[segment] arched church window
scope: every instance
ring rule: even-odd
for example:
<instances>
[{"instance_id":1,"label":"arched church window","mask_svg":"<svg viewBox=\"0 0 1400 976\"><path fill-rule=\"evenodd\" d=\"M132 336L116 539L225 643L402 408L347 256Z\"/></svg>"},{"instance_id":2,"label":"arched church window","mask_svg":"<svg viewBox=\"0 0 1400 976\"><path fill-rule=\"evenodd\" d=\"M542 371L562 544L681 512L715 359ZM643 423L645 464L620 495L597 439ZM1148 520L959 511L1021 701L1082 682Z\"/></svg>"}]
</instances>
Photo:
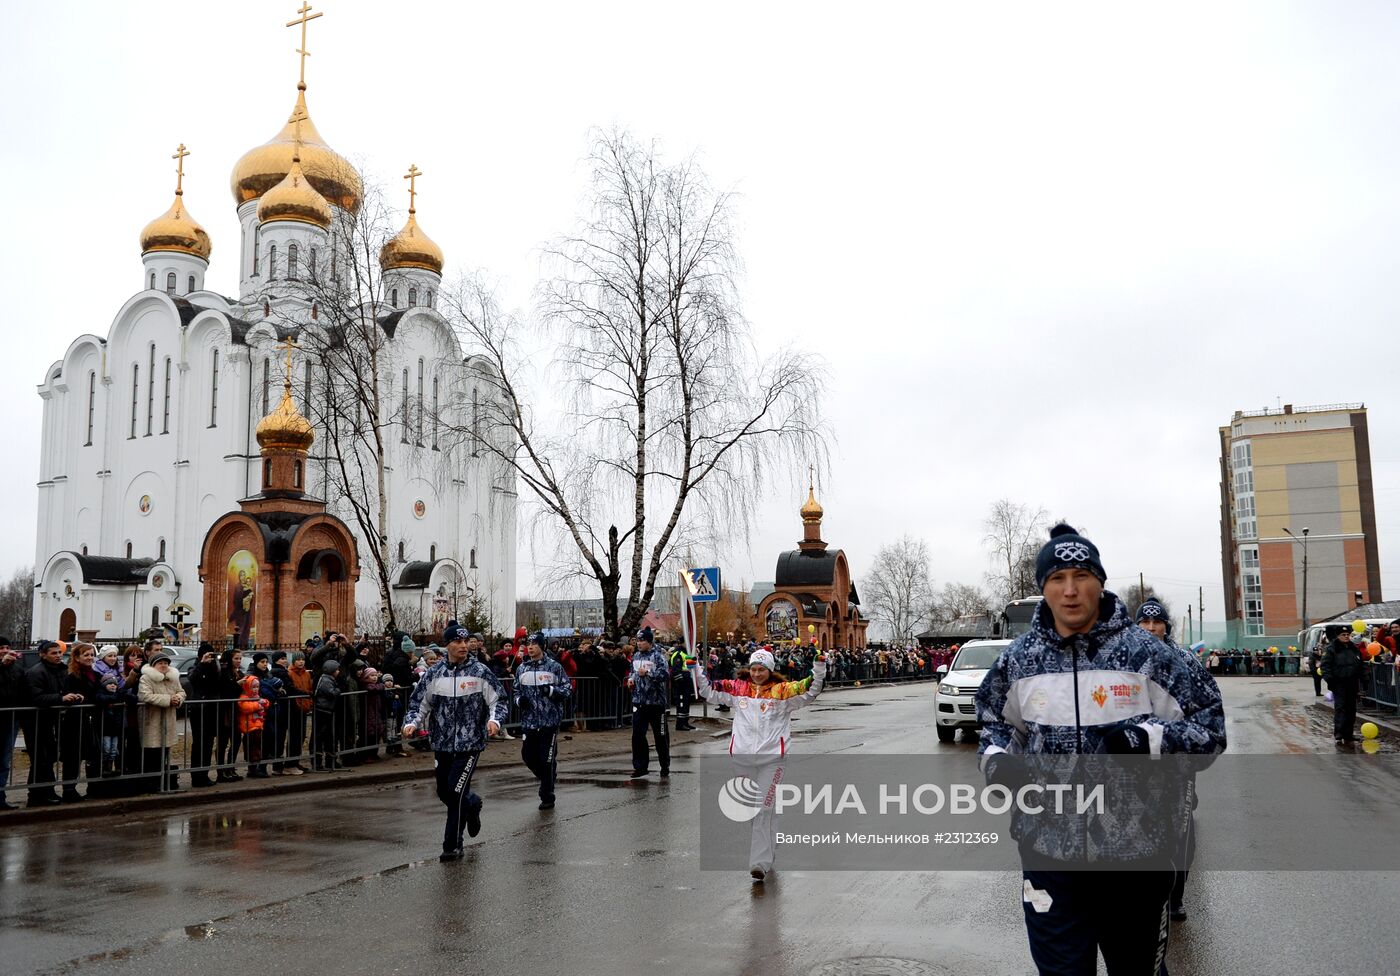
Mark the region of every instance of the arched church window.
<instances>
[{"instance_id":1,"label":"arched church window","mask_svg":"<svg viewBox=\"0 0 1400 976\"><path fill-rule=\"evenodd\" d=\"M416 443L418 447L423 447L424 417L424 361L421 357L418 361L417 386L417 394Z\"/></svg>"},{"instance_id":2,"label":"arched church window","mask_svg":"<svg viewBox=\"0 0 1400 976\"><path fill-rule=\"evenodd\" d=\"M432 382L432 408L433 412L432 421L432 450L439 450L439 381L435 375Z\"/></svg>"},{"instance_id":3,"label":"arched church window","mask_svg":"<svg viewBox=\"0 0 1400 976\"><path fill-rule=\"evenodd\" d=\"M155 357L155 343L150 343L148 347L149 360L148 365L147 395L146 428L145 436L151 436L153 432Z\"/></svg>"},{"instance_id":4,"label":"arched church window","mask_svg":"<svg viewBox=\"0 0 1400 976\"><path fill-rule=\"evenodd\" d=\"M298 279L298 245L294 243L288 245L287 264L287 277L292 280Z\"/></svg>"},{"instance_id":5,"label":"arched church window","mask_svg":"<svg viewBox=\"0 0 1400 976\"><path fill-rule=\"evenodd\" d=\"M215 349L212 355L211 384L210 417L209 428L217 427L218 384L219 380L219 351Z\"/></svg>"},{"instance_id":6,"label":"arched church window","mask_svg":"<svg viewBox=\"0 0 1400 976\"><path fill-rule=\"evenodd\" d=\"M264 317L266 318L270 316L270 302L265 299L264 306Z\"/></svg>"},{"instance_id":7,"label":"arched church window","mask_svg":"<svg viewBox=\"0 0 1400 976\"><path fill-rule=\"evenodd\" d=\"M171 403L172 371L172 357L166 357L164 361L163 415L162 435L169 433L169 426Z\"/></svg>"},{"instance_id":8,"label":"arched church window","mask_svg":"<svg viewBox=\"0 0 1400 976\"><path fill-rule=\"evenodd\" d=\"M308 277L315 279L317 268L318 248L312 247L309 252L308 271Z\"/></svg>"},{"instance_id":9,"label":"arched church window","mask_svg":"<svg viewBox=\"0 0 1400 976\"><path fill-rule=\"evenodd\" d=\"M86 544L81 546L81 554L85 556L88 555L88 548Z\"/></svg>"},{"instance_id":10,"label":"arched church window","mask_svg":"<svg viewBox=\"0 0 1400 976\"><path fill-rule=\"evenodd\" d=\"M159 606L157 605L151 607L151 627L154 628L159 627Z\"/></svg>"},{"instance_id":11,"label":"arched church window","mask_svg":"<svg viewBox=\"0 0 1400 976\"><path fill-rule=\"evenodd\" d=\"M398 544L398 562L405 562L405 544L403 540L400 540Z\"/></svg>"},{"instance_id":12,"label":"arched church window","mask_svg":"<svg viewBox=\"0 0 1400 976\"><path fill-rule=\"evenodd\" d=\"M89 371L88 380L88 391L85 446L92 446L92 440L95 416L95 371Z\"/></svg>"},{"instance_id":13,"label":"arched church window","mask_svg":"<svg viewBox=\"0 0 1400 976\"><path fill-rule=\"evenodd\" d=\"M263 476L262 480L264 489L268 488L270 484L272 476L272 459L266 458L263 464Z\"/></svg>"},{"instance_id":14,"label":"arched church window","mask_svg":"<svg viewBox=\"0 0 1400 976\"><path fill-rule=\"evenodd\" d=\"M129 434L129 440L136 437L138 409L139 387L139 364L134 363L132 374L131 403L131 410Z\"/></svg>"},{"instance_id":15,"label":"arched church window","mask_svg":"<svg viewBox=\"0 0 1400 976\"><path fill-rule=\"evenodd\" d=\"M256 276L259 274L260 262L260 253L261 249L260 242L260 227L255 226L254 231L252 255L252 276Z\"/></svg>"},{"instance_id":16,"label":"arched church window","mask_svg":"<svg viewBox=\"0 0 1400 976\"><path fill-rule=\"evenodd\" d=\"M166 557L166 542L164 538L160 538L158 541L158 559L163 561Z\"/></svg>"},{"instance_id":17,"label":"arched church window","mask_svg":"<svg viewBox=\"0 0 1400 976\"><path fill-rule=\"evenodd\" d=\"M270 357L265 356L263 361L262 392L262 399L261 414L265 417L270 411L270 402L269 398L270 384L270 374L271 366Z\"/></svg>"},{"instance_id":18,"label":"arched church window","mask_svg":"<svg viewBox=\"0 0 1400 976\"><path fill-rule=\"evenodd\" d=\"M167 273L166 286L166 293L174 296L176 288L176 275L174 271Z\"/></svg>"},{"instance_id":19,"label":"arched church window","mask_svg":"<svg viewBox=\"0 0 1400 976\"><path fill-rule=\"evenodd\" d=\"M429 289L427 293L427 303L430 307L434 304L435 294L433 290Z\"/></svg>"},{"instance_id":20,"label":"arched church window","mask_svg":"<svg viewBox=\"0 0 1400 976\"><path fill-rule=\"evenodd\" d=\"M436 544L432 544L430 547L430 561L436 561Z\"/></svg>"},{"instance_id":21,"label":"arched church window","mask_svg":"<svg viewBox=\"0 0 1400 976\"><path fill-rule=\"evenodd\" d=\"M303 487L303 462L297 459L294 463L294 487L299 490Z\"/></svg>"},{"instance_id":22,"label":"arched church window","mask_svg":"<svg viewBox=\"0 0 1400 976\"><path fill-rule=\"evenodd\" d=\"M268 260L268 276L270 280L275 280L277 275L277 248L275 244L272 244L269 249Z\"/></svg>"},{"instance_id":23,"label":"arched church window","mask_svg":"<svg viewBox=\"0 0 1400 976\"><path fill-rule=\"evenodd\" d=\"M390 298L391 304L394 308L398 308L398 290L392 288Z\"/></svg>"},{"instance_id":24,"label":"arched church window","mask_svg":"<svg viewBox=\"0 0 1400 976\"><path fill-rule=\"evenodd\" d=\"M409 373L405 367L402 374L402 420L401 443L408 443L408 437L410 422L409 395L408 391Z\"/></svg>"},{"instance_id":25,"label":"arched church window","mask_svg":"<svg viewBox=\"0 0 1400 976\"><path fill-rule=\"evenodd\" d=\"M132 558L133 554L133 546L132 542L128 540L125 545L125 550L126 558Z\"/></svg>"},{"instance_id":26,"label":"arched church window","mask_svg":"<svg viewBox=\"0 0 1400 976\"><path fill-rule=\"evenodd\" d=\"M477 551L474 546L470 551L469 568L476 569L477 568Z\"/></svg>"},{"instance_id":27,"label":"arched church window","mask_svg":"<svg viewBox=\"0 0 1400 976\"><path fill-rule=\"evenodd\" d=\"M319 304L313 301L311 311L311 317L313 321L317 320L319 316Z\"/></svg>"},{"instance_id":28,"label":"arched church window","mask_svg":"<svg viewBox=\"0 0 1400 976\"><path fill-rule=\"evenodd\" d=\"M410 288L408 294L408 305L412 307L417 305L417 288Z\"/></svg>"},{"instance_id":29,"label":"arched church window","mask_svg":"<svg viewBox=\"0 0 1400 976\"><path fill-rule=\"evenodd\" d=\"M149 277L149 290L156 290L156 273L152 271Z\"/></svg>"},{"instance_id":30,"label":"arched church window","mask_svg":"<svg viewBox=\"0 0 1400 976\"><path fill-rule=\"evenodd\" d=\"M187 293L192 292L196 289L196 281L195 276L191 275L188 278Z\"/></svg>"}]
</instances>

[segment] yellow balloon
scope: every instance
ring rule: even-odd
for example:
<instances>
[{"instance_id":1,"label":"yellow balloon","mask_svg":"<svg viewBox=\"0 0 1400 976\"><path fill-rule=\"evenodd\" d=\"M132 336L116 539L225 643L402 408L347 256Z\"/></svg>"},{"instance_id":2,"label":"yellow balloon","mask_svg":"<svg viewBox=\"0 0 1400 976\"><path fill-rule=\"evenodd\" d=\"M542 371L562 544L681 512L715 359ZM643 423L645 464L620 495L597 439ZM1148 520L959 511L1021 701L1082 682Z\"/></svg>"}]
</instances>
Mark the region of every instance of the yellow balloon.
<instances>
[{"instance_id":1,"label":"yellow balloon","mask_svg":"<svg viewBox=\"0 0 1400 976\"><path fill-rule=\"evenodd\" d=\"M809 634L815 633L815 625L809 624L807 628Z\"/></svg>"},{"instance_id":2,"label":"yellow balloon","mask_svg":"<svg viewBox=\"0 0 1400 976\"><path fill-rule=\"evenodd\" d=\"M1374 723L1368 721L1362 725L1360 730L1363 738L1368 740L1372 740L1377 738L1379 734L1379 727Z\"/></svg>"},{"instance_id":3,"label":"yellow balloon","mask_svg":"<svg viewBox=\"0 0 1400 976\"><path fill-rule=\"evenodd\" d=\"M1366 625L1363 620L1358 619L1353 621L1352 628L1355 633L1364 633L1366 629Z\"/></svg>"}]
</instances>

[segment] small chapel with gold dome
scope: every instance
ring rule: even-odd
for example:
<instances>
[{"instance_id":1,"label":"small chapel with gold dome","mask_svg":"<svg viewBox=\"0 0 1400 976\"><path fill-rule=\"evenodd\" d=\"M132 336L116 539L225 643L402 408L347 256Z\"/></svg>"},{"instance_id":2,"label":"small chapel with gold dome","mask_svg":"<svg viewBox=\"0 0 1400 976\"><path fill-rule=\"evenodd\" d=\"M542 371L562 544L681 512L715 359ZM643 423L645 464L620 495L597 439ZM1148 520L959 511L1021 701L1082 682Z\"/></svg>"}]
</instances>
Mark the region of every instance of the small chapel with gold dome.
<instances>
[{"instance_id":1,"label":"small chapel with gold dome","mask_svg":"<svg viewBox=\"0 0 1400 976\"><path fill-rule=\"evenodd\" d=\"M514 621L517 500L513 475L483 444L479 414L492 395L487 377L438 310L445 255L418 222L421 171L414 165L405 173L408 209L402 229L379 246L374 266L366 268L358 222L366 191L360 173L324 139L310 115L306 77L307 25L322 15L304 1L288 27L299 28L301 68L291 112L271 140L251 148L233 164L230 185L240 229L238 241L215 242L185 206L185 183L206 173L183 143L174 151L174 202L139 232L140 287L106 327L76 336L37 388L43 402L33 627L35 637L131 638L156 625L181 638L209 634L257 643L298 643L333 616L320 599L284 609L274 633L235 609L275 598L268 566L214 565L211 531L227 514L267 507L267 479L276 475L278 490L298 492L295 508L324 503L325 515L348 531L360 564L330 569L331 557L277 567L293 584L275 590L277 600L301 600L300 572L337 577L336 629L378 632L383 586L406 630L434 631L475 597L505 629ZM374 442L383 445L383 521L363 517L380 509L378 469L357 483L346 473L358 458L345 447L349 415L327 407L334 379L315 351L333 345L345 304L327 307L330 292L356 294L352 313L373 323L378 413ZM237 295L224 295L205 284L216 246L237 264ZM251 590L238 600L224 599L239 569ZM139 227L140 201L120 201ZM248 562L253 554L244 546L226 555ZM226 581L211 606L210 579ZM278 350L301 349L294 364ZM370 544L388 558L367 560Z\"/></svg>"}]
</instances>

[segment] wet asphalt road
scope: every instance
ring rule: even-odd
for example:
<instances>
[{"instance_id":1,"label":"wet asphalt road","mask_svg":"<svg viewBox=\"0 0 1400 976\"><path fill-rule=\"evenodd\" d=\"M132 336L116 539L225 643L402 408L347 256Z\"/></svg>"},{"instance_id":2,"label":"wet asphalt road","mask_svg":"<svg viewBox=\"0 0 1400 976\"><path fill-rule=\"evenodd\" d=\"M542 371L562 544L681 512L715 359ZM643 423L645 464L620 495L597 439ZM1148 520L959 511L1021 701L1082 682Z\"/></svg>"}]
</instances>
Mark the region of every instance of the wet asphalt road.
<instances>
[{"instance_id":1,"label":"wet asphalt road","mask_svg":"<svg viewBox=\"0 0 1400 976\"><path fill-rule=\"evenodd\" d=\"M671 778L628 782L626 759L579 762L562 768L558 808L542 814L524 768L485 771L475 786L486 799L483 831L460 864L437 862L442 810L426 782L240 803L223 811L168 814L102 826L12 829L0 842L0 969L5 973L339 973L572 974L584 972L800 976L837 960L876 956L918 961L929 967L864 971L1002 975L1034 972L1025 942L1018 876L1008 873L783 873L765 886L753 886L744 874L699 871L694 839L699 805L695 756L724 749L718 741L678 751ZM1188 891L1192 918L1172 930L1171 973L1384 974L1400 970L1400 944L1391 915L1400 898L1400 874L1195 872ZM799 715L794 746L804 752L859 751L902 753L974 748L969 744L938 745L929 726L931 686L833 692ZM1224 681L1232 752L1331 751L1324 718L1306 708L1313 697L1295 678Z\"/></svg>"}]
</instances>

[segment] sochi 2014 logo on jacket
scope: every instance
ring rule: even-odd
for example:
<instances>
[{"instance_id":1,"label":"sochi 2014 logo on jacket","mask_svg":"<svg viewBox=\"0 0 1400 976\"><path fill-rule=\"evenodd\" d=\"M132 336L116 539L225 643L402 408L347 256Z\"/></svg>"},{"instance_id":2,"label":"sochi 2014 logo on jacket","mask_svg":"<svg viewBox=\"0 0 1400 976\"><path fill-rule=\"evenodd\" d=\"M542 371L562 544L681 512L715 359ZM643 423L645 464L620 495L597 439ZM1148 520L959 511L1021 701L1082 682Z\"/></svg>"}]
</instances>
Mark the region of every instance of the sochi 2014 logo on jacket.
<instances>
[{"instance_id":1,"label":"sochi 2014 logo on jacket","mask_svg":"<svg viewBox=\"0 0 1400 976\"><path fill-rule=\"evenodd\" d=\"M1104 707L1108 697L1106 689L1103 685L1098 685L1091 693L1091 698L1100 708Z\"/></svg>"}]
</instances>

